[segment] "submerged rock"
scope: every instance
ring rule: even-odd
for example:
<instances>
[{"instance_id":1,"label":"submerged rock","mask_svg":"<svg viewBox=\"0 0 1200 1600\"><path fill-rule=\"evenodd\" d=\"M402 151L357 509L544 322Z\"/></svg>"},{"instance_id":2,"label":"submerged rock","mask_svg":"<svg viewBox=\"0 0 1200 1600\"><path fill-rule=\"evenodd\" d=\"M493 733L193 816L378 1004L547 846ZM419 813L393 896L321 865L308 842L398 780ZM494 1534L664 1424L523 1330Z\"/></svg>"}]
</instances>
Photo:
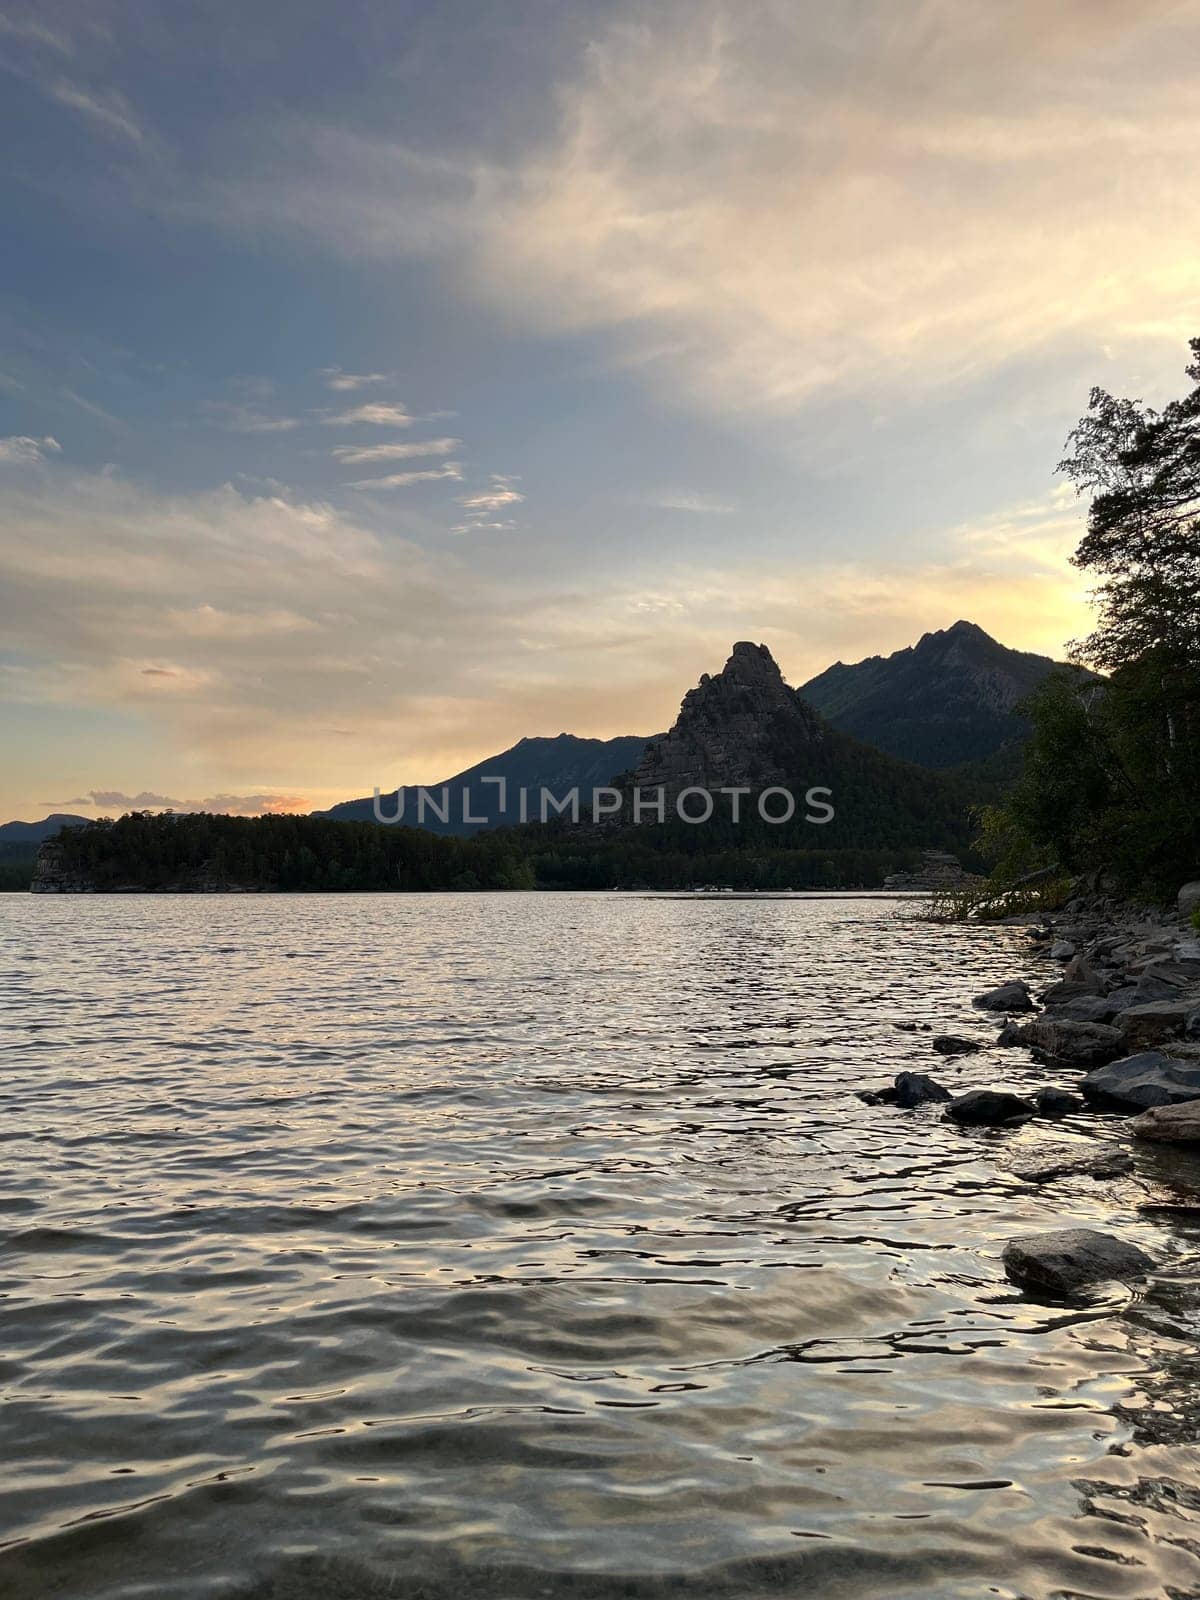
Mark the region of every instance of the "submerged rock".
<instances>
[{"instance_id":1,"label":"submerged rock","mask_svg":"<svg viewBox=\"0 0 1200 1600\"><path fill-rule=\"evenodd\" d=\"M1052 1145L1035 1151L1017 1153L1008 1164L1009 1170L1017 1177L1029 1183L1040 1184L1064 1177L1081 1176L1100 1179L1123 1175L1133 1168L1133 1158L1124 1150L1109 1148L1089 1149L1076 1145Z\"/></svg>"},{"instance_id":2,"label":"submerged rock","mask_svg":"<svg viewBox=\"0 0 1200 1600\"><path fill-rule=\"evenodd\" d=\"M1038 1111L1041 1115L1052 1118L1058 1118L1084 1110L1084 1103L1081 1098L1069 1092L1053 1086L1040 1088L1034 1095L1034 1101Z\"/></svg>"},{"instance_id":3,"label":"submerged rock","mask_svg":"<svg viewBox=\"0 0 1200 1600\"><path fill-rule=\"evenodd\" d=\"M1122 1109L1141 1110L1150 1107L1177 1104L1200 1098L1200 1064L1177 1059L1158 1051L1148 1051L1108 1063L1087 1074L1082 1081L1081 1089L1087 1099Z\"/></svg>"},{"instance_id":4,"label":"submerged rock","mask_svg":"<svg viewBox=\"0 0 1200 1600\"><path fill-rule=\"evenodd\" d=\"M1200 1144L1200 1099L1191 1101L1153 1106L1134 1117L1128 1126L1133 1134L1140 1138L1160 1142L1188 1144Z\"/></svg>"},{"instance_id":5,"label":"submerged rock","mask_svg":"<svg viewBox=\"0 0 1200 1600\"><path fill-rule=\"evenodd\" d=\"M980 1041L974 1039L951 1035L937 1035L932 1040L932 1047L937 1053L948 1056L980 1052L984 1047Z\"/></svg>"},{"instance_id":6,"label":"submerged rock","mask_svg":"<svg viewBox=\"0 0 1200 1600\"><path fill-rule=\"evenodd\" d=\"M963 1126L994 1126L1013 1125L1030 1120L1035 1115L1035 1108L1031 1102L1011 1092L991 1090L973 1090L951 1100L946 1108L945 1117Z\"/></svg>"},{"instance_id":7,"label":"submerged rock","mask_svg":"<svg viewBox=\"0 0 1200 1600\"><path fill-rule=\"evenodd\" d=\"M925 1074L911 1071L904 1071L896 1075L893 1083L858 1092L858 1098L868 1105L895 1105L904 1109L913 1109L923 1104L933 1102L945 1102L951 1099L950 1091Z\"/></svg>"},{"instance_id":8,"label":"submerged rock","mask_svg":"<svg viewBox=\"0 0 1200 1600\"><path fill-rule=\"evenodd\" d=\"M1021 1287L1047 1290L1053 1293L1067 1295L1088 1285L1112 1280L1125 1281L1140 1279L1154 1268L1154 1261L1139 1248L1110 1234L1083 1228L1054 1231L1014 1238L1005 1246L1002 1259L1008 1277Z\"/></svg>"},{"instance_id":9,"label":"submerged rock","mask_svg":"<svg viewBox=\"0 0 1200 1600\"><path fill-rule=\"evenodd\" d=\"M972 1003L978 1008L993 1011L1026 1012L1035 1008L1027 985L1022 981L1015 981L1003 985L982 995L975 997Z\"/></svg>"},{"instance_id":10,"label":"submerged rock","mask_svg":"<svg viewBox=\"0 0 1200 1600\"><path fill-rule=\"evenodd\" d=\"M950 1091L927 1075L905 1070L897 1075L894 1082L895 1104L903 1108L911 1109L923 1104L933 1102L948 1102L951 1098Z\"/></svg>"}]
</instances>

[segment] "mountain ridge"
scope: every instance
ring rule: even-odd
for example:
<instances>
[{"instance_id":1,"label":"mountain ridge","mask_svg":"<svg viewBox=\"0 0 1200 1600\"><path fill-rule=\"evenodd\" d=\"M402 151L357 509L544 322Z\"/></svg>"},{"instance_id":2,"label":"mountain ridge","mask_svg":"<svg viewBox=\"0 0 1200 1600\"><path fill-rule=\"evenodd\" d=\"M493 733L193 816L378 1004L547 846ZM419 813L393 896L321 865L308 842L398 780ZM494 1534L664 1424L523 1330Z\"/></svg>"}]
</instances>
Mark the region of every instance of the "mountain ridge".
<instances>
[{"instance_id":1,"label":"mountain ridge","mask_svg":"<svg viewBox=\"0 0 1200 1600\"><path fill-rule=\"evenodd\" d=\"M837 729L884 752L932 770L941 770L989 760L1007 747L1020 748L1031 726L1016 708L1051 672L1067 666L1048 657L1002 645L977 624L961 619L948 628L924 633L916 643L886 656L874 655L855 663L837 662L801 686L799 692Z\"/></svg>"}]
</instances>

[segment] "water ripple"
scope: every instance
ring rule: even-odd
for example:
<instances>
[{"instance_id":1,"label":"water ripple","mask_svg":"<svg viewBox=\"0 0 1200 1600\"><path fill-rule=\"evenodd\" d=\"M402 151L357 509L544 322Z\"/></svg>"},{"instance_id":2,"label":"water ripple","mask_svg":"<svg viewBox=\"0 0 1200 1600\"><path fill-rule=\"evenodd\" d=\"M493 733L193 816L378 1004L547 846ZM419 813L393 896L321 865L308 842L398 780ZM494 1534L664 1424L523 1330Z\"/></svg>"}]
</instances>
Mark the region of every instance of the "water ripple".
<instances>
[{"instance_id":1,"label":"water ripple","mask_svg":"<svg viewBox=\"0 0 1200 1600\"><path fill-rule=\"evenodd\" d=\"M1016 931L932 928L903 904L856 900L688 902L615 896L1 898L0 1219L0 1589L10 1600L424 1596L624 1598L806 1594L864 1600L1200 1595L1199 1161L1146 1150L1128 1179L1028 1185L1005 1166L1014 1149L1080 1134L1083 1121L996 1134L858 1102L855 1090L911 1066L958 1087L1046 1082L1022 1052L1001 1052L969 997L1007 977L1044 978ZM998 1250L1015 1231L1107 1220L1164 1264L1145 1292L1108 1290L1078 1307L1038 1305L1006 1284ZM920 1024L981 1038L981 1055L938 1061Z\"/></svg>"}]
</instances>

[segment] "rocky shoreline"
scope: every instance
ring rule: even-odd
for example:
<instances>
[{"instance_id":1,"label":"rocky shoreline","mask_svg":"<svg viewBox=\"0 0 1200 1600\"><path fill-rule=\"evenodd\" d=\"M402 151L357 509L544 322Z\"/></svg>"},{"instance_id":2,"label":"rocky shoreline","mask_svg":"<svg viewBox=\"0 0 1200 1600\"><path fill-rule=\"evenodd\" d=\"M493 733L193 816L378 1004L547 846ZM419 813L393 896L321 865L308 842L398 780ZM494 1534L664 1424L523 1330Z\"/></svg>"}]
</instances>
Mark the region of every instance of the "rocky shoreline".
<instances>
[{"instance_id":1,"label":"rocky shoreline","mask_svg":"<svg viewBox=\"0 0 1200 1600\"><path fill-rule=\"evenodd\" d=\"M1183 886L1173 908L1135 907L1103 893L1080 894L1028 929L1028 937L1058 968L1056 977L1035 996L1023 981L1010 981L974 998L974 1007L1002 1019L997 1045L1027 1050L1059 1078L1065 1073L1080 1074L1070 1090L1049 1084L1030 1095L995 1087L953 1094L933 1076L907 1070L888 1084L860 1093L863 1101L906 1109L941 1103L943 1117L963 1127L1017 1128L1037 1118L1051 1121L1090 1111L1127 1116L1132 1139L1200 1148L1200 936L1191 919L1200 903L1200 880ZM1006 1272L1017 1285L1038 1292L1067 1297L1096 1282L1142 1277L1154 1267L1147 1256L1117 1236L1087 1229L1067 1229L1011 1240L1003 1253ZM1132 1157L1108 1138L1097 1139L1094 1151L1076 1142L1009 1166L1028 1182L1047 1182L1062 1176L1116 1177L1132 1169ZM979 1041L947 1034L931 1036L932 1052L944 1058L979 1051Z\"/></svg>"}]
</instances>

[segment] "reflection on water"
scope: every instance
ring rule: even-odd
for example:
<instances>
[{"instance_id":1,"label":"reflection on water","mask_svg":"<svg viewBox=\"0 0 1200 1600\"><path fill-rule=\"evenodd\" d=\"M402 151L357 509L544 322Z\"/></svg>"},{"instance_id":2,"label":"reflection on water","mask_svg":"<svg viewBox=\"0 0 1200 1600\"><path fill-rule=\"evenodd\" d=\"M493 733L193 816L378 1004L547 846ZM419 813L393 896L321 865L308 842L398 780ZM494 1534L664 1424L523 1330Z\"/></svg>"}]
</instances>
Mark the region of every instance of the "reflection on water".
<instances>
[{"instance_id":1,"label":"reflection on water","mask_svg":"<svg viewBox=\"0 0 1200 1600\"><path fill-rule=\"evenodd\" d=\"M1047 1082L1021 1051L939 1062L903 1019L993 1038L969 996L1008 977L1041 977L1015 931L929 928L904 904L860 900L687 902L610 895L48 899L0 896L3 1051L0 1134L0 1591L10 1597L497 1595L582 1597L688 1595L1135 1597L1200 1594L1200 1472L1192 1447L1197 1412L1195 1163L1141 1150L1131 1178L1031 1186L997 1163L997 1148L1045 1134L954 1130L936 1115L862 1106L853 1091L909 1065L959 1086ZM1012 1232L1110 1217L1115 1204L1123 1230L1164 1264L1151 1287L1073 1309L1035 1304L1006 1285L997 1257Z\"/></svg>"}]
</instances>

